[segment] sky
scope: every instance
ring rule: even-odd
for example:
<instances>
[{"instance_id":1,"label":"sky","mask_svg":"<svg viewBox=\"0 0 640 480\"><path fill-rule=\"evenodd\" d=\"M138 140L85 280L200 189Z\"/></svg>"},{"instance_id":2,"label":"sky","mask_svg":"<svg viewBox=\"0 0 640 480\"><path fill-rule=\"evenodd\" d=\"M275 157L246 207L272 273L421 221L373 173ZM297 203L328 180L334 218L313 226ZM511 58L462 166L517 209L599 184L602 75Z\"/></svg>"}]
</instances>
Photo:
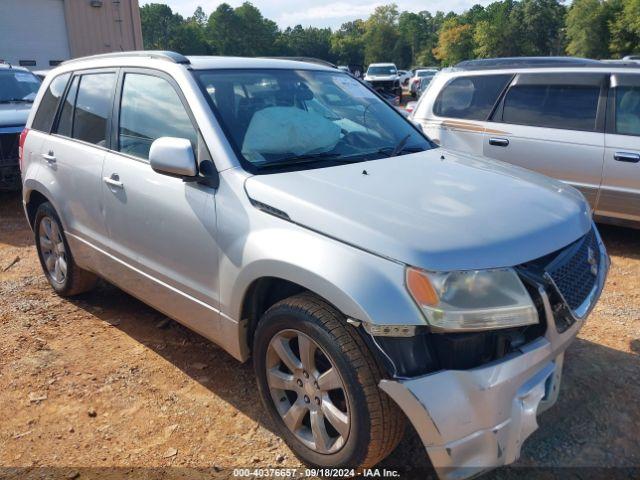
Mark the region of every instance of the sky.
<instances>
[{"instance_id":1,"label":"sky","mask_svg":"<svg viewBox=\"0 0 640 480\"><path fill-rule=\"evenodd\" d=\"M252 0L251 3L259 9L265 17L275 21L282 28L296 25L337 28L346 21L368 17L377 6L394 2L392 0ZM492 0L395 0L400 11L406 10L415 12L427 10L433 13L439 10L459 13L478 3L484 5L488 4ZM208 15L222 2L214 0L140 0L141 5L154 2L167 4L176 12L186 17L191 15L200 4ZM231 6L236 7L242 4L244 0L226 0Z\"/></svg>"}]
</instances>

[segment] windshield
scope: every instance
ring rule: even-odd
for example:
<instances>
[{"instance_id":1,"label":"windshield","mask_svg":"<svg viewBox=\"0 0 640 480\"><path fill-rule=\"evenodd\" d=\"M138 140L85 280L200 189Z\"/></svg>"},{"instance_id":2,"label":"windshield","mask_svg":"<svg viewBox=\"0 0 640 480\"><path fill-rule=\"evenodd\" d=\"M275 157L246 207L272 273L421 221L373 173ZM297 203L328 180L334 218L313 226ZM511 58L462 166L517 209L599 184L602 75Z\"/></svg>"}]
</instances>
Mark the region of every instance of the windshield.
<instances>
[{"instance_id":1,"label":"windshield","mask_svg":"<svg viewBox=\"0 0 640 480\"><path fill-rule=\"evenodd\" d=\"M395 67L391 66L370 66L367 71L368 76L369 75L396 75L397 71Z\"/></svg>"},{"instance_id":2,"label":"windshield","mask_svg":"<svg viewBox=\"0 0 640 480\"><path fill-rule=\"evenodd\" d=\"M337 71L275 70L220 70L195 72L203 89L209 95L211 105L247 169L255 174L280 168L309 168L384 158L428 149L434 147L424 136L388 104L350 75Z\"/></svg>"},{"instance_id":3,"label":"windshield","mask_svg":"<svg viewBox=\"0 0 640 480\"><path fill-rule=\"evenodd\" d=\"M430 71L418 71L417 74L418 77L430 77L434 76L436 72Z\"/></svg>"},{"instance_id":4,"label":"windshield","mask_svg":"<svg viewBox=\"0 0 640 480\"><path fill-rule=\"evenodd\" d=\"M30 72L10 69L0 69L0 103L19 102L24 102L33 103L40 86L40 80Z\"/></svg>"}]
</instances>

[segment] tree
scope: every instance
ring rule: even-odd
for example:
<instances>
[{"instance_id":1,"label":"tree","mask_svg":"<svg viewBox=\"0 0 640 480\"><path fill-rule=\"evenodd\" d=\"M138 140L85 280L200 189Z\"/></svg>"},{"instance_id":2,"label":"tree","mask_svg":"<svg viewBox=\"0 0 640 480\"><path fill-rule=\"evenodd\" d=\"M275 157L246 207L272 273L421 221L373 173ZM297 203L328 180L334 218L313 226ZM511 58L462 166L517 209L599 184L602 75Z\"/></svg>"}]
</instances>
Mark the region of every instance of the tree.
<instances>
[{"instance_id":1,"label":"tree","mask_svg":"<svg viewBox=\"0 0 640 480\"><path fill-rule=\"evenodd\" d=\"M520 55L533 55L537 56L558 55L564 53L563 38L563 30L566 11L565 7L556 0L524 0L515 4L512 14L512 22L518 26L520 40L518 47Z\"/></svg>"},{"instance_id":2,"label":"tree","mask_svg":"<svg viewBox=\"0 0 640 480\"><path fill-rule=\"evenodd\" d=\"M640 53L640 0L622 0L611 5L613 12L612 18L609 23L611 31L611 42L610 47L613 54L618 56L622 56L634 53Z\"/></svg>"},{"instance_id":3,"label":"tree","mask_svg":"<svg viewBox=\"0 0 640 480\"><path fill-rule=\"evenodd\" d=\"M194 22L196 23L203 28L206 27L207 21L207 17L204 11L201 6L198 6L194 12L193 16L188 18L187 21L190 22Z\"/></svg>"},{"instance_id":4,"label":"tree","mask_svg":"<svg viewBox=\"0 0 640 480\"><path fill-rule=\"evenodd\" d=\"M469 59L473 57L473 29L471 25L467 24L460 24L456 18L450 18L444 22L439 34L438 43L433 52L435 57L442 62L443 65L448 66L453 65L461 61Z\"/></svg>"},{"instance_id":5,"label":"tree","mask_svg":"<svg viewBox=\"0 0 640 480\"><path fill-rule=\"evenodd\" d=\"M242 34L242 29L240 20L236 14L235 10L227 3L221 3L209 17L206 29L206 36L214 51L220 55L242 55L242 45L238 40Z\"/></svg>"},{"instance_id":6,"label":"tree","mask_svg":"<svg viewBox=\"0 0 640 480\"><path fill-rule=\"evenodd\" d=\"M327 28L322 28L310 27L304 28L300 25L297 25L293 28L287 28L280 36L277 42L280 54L291 56L313 57L330 61L334 61L334 57L331 46L331 30Z\"/></svg>"},{"instance_id":7,"label":"tree","mask_svg":"<svg viewBox=\"0 0 640 480\"><path fill-rule=\"evenodd\" d=\"M411 59L408 63L412 65L420 64L423 65L428 65L435 62L432 52L437 43L438 37L438 31L442 22L443 12L438 12L434 18L429 12L424 11L419 13L403 12L399 15L398 28L400 36L404 43L410 47L411 51Z\"/></svg>"},{"instance_id":8,"label":"tree","mask_svg":"<svg viewBox=\"0 0 640 480\"><path fill-rule=\"evenodd\" d=\"M566 22L566 32L568 43L566 50L569 55L594 58L605 58L609 56L609 43L610 43L608 23L608 13L605 4L599 0L574 0L568 12Z\"/></svg>"},{"instance_id":9,"label":"tree","mask_svg":"<svg viewBox=\"0 0 640 480\"><path fill-rule=\"evenodd\" d=\"M239 36L236 40L244 56L262 56L274 54L274 46L278 31L277 25L272 21L264 18L259 10L249 2L244 2L241 6L235 9L235 14L240 26Z\"/></svg>"},{"instance_id":10,"label":"tree","mask_svg":"<svg viewBox=\"0 0 640 480\"><path fill-rule=\"evenodd\" d=\"M477 57L484 58L512 56L518 54L518 38L519 32L513 21L512 14L514 4L513 0L505 0L490 4L484 11L483 19L476 24L474 32L474 42L475 44L474 53Z\"/></svg>"},{"instance_id":11,"label":"tree","mask_svg":"<svg viewBox=\"0 0 640 480\"><path fill-rule=\"evenodd\" d=\"M365 50L364 45L365 23L361 20L354 21L345 23L335 32L331 35L331 50L333 55L340 64L353 65L364 65Z\"/></svg>"},{"instance_id":12,"label":"tree","mask_svg":"<svg viewBox=\"0 0 640 480\"><path fill-rule=\"evenodd\" d=\"M163 4L151 3L140 8L141 22L143 34L143 42L146 49L166 50L170 48L171 40L176 30L183 21L181 16L174 14L169 6Z\"/></svg>"},{"instance_id":13,"label":"tree","mask_svg":"<svg viewBox=\"0 0 640 480\"><path fill-rule=\"evenodd\" d=\"M398 27L399 13L395 4L378 6L366 22L366 31L364 36L365 48L365 64L380 62L389 62L393 60L391 49L395 47L399 39Z\"/></svg>"},{"instance_id":14,"label":"tree","mask_svg":"<svg viewBox=\"0 0 640 480\"><path fill-rule=\"evenodd\" d=\"M173 31L169 44L169 49L187 55L206 55L210 53L210 47L205 36L204 30L196 21L190 21L179 24Z\"/></svg>"}]
</instances>

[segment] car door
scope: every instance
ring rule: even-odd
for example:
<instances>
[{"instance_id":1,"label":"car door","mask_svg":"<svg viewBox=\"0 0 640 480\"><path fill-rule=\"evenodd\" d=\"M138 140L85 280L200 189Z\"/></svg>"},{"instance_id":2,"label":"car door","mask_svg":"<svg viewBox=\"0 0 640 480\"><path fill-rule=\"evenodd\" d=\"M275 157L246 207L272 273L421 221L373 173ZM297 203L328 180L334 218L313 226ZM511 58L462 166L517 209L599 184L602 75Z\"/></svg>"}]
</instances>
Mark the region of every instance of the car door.
<instances>
[{"instance_id":1,"label":"car door","mask_svg":"<svg viewBox=\"0 0 640 480\"><path fill-rule=\"evenodd\" d=\"M607 125L605 136L605 155L602 186L596 210L598 215L636 222L640 221L640 74L613 74L611 78L611 86L609 95Z\"/></svg>"},{"instance_id":2,"label":"car door","mask_svg":"<svg viewBox=\"0 0 640 480\"><path fill-rule=\"evenodd\" d=\"M204 149L194 120L176 83L164 73L148 70L123 69L120 75L113 124L113 150L106 155L102 177L105 219L109 236L109 250L115 260L104 267L105 274L123 288L163 312L213 340L223 341L218 323L218 252L216 237L215 189L202 183L191 182L152 171L148 158L152 142L159 137L188 138L197 152Z\"/></svg>"},{"instance_id":3,"label":"car door","mask_svg":"<svg viewBox=\"0 0 640 480\"><path fill-rule=\"evenodd\" d=\"M483 151L485 156L521 166L561 180L580 189L592 206L595 207L602 176L604 153L604 125L606 106L607 75L603 73L521 73L516 76L492 116L491 129L484 134Z\"/></svg>"},{"instance_id":4,"label":"car door","mask_svg":"<svg viewBox=\"0 0 640 480\"><path fill-rule=\"evenodd\" d=\"M102 213L101 178L103 162L109 145L110 131L110 117L116 80L116 70L96 70L74 75L68 86L51 134L45 137L41 146L41 161L47 173L40 176L47 183L57 210L65 226L67 237L77 263L82 266L95 269L94 261L96 249L103 248L107 238L107 234Z\"/></svg>"},{"instance_id":5,"label":"car door","mask_svg":"<svg viewBox=\"0 0 640 480\"><path fill-rule=\"evenodd\" d=\"M419 122L429 137L439 144L446 148L476 154L482 154L483 144L483 134L487 128L492 128L488 122L489 117L502 92L513 78L513 74L493 74L476 73L468 75L457 76L442 83L445 77L435 76L428 88L429 92L422 97L416 109L413 119ZM438 92L434 99L431 92Z\"/></svg>"}]
</instances>

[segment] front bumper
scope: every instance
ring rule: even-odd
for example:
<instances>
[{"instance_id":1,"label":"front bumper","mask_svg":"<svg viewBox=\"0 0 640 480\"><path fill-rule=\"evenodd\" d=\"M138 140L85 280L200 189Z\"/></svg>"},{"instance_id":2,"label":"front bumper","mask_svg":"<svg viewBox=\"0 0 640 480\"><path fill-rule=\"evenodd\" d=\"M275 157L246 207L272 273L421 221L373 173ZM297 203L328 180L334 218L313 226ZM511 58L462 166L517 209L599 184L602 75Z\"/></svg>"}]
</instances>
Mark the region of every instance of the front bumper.
<instances>
[{"instance_id":1,"label":"front bumper","mask_svg":"<svg viewBox=\"0 0 640 480\"><path fill-rule=\"evenodd\" d=\"M609 259L598 236L601 251L600 272L593 294L589 296L590 308L567 329L560 333L556 327L552 306L545 292L541 291L547 323L546 334L509 355L492 363L470 370L446 370L411 379L381 380L380 386L402 409L417 431L440 478L449 479L468 478L486 470L514 462L520 455L522 444L538 427L536 415L555 404L558 396L565 350L577 334L602 291L609 267Z\"/></svg>"}]
</instances>

